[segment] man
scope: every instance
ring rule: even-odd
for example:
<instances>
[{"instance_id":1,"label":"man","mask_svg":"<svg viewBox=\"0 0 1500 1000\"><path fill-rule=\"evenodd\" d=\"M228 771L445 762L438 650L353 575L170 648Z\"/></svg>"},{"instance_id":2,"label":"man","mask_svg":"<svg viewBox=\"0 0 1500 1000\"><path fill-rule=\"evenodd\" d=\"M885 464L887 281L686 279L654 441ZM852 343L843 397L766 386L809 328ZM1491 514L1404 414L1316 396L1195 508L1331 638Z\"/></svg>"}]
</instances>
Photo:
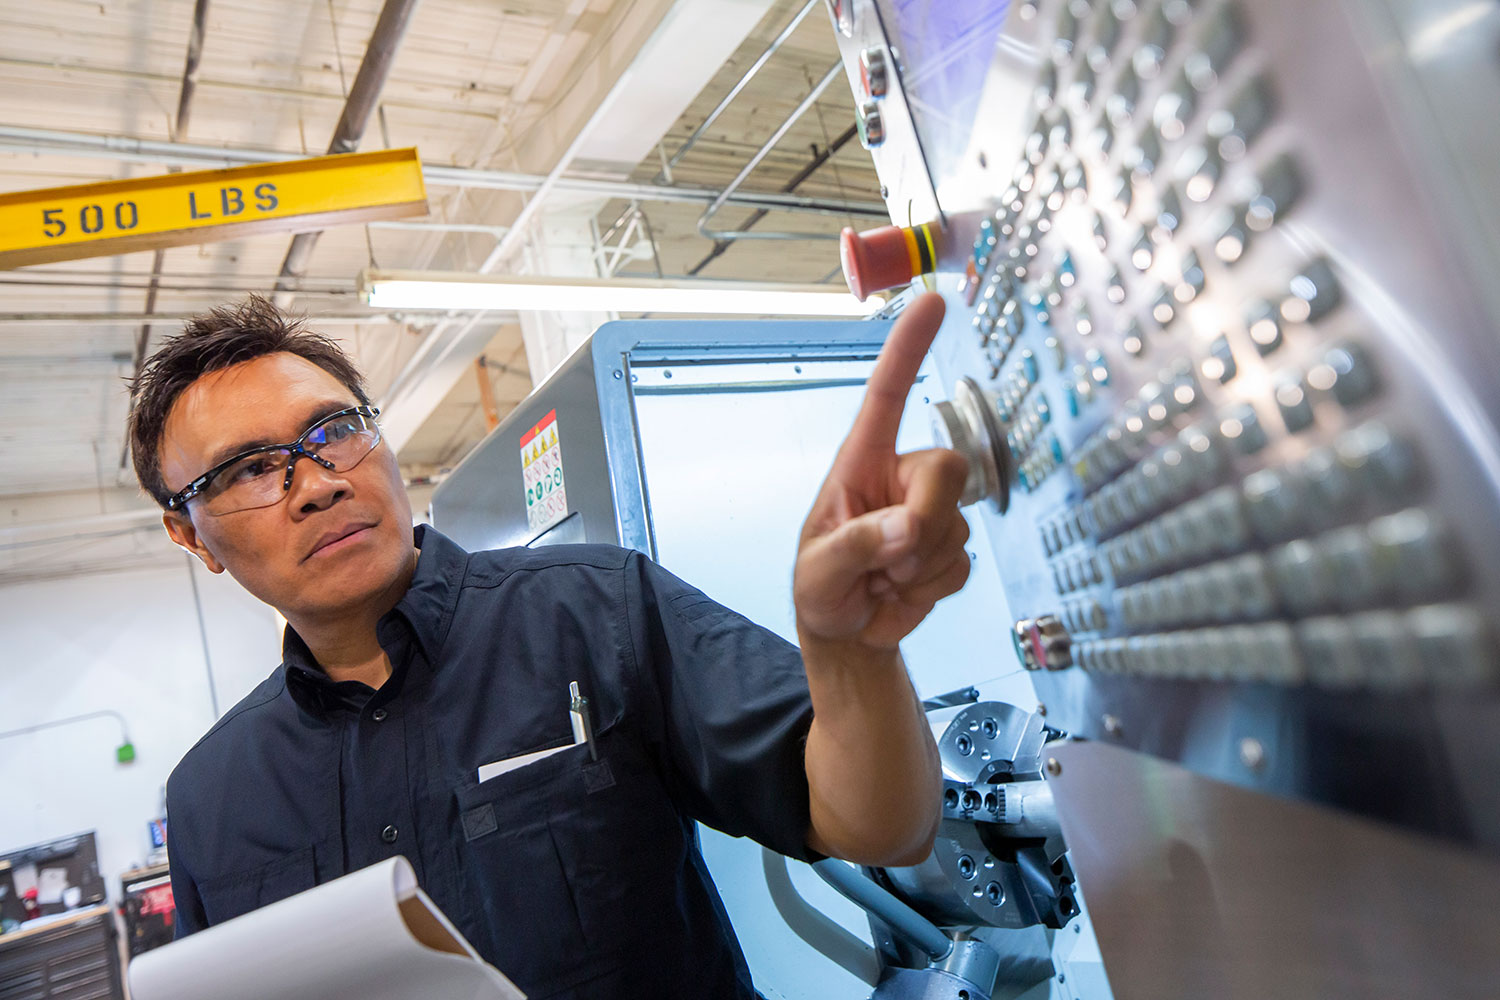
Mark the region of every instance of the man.
<instances>
[{"instance_id":1,"label":"man","mask_svg":"<svg viewBox=\"0 0 1500 1000\"><path fill-rule=\"evenodd\" d=\"M941 780L936 750L897 643L968 577L967 526L957 509L967 465L949 450L896 456L893 445L905 398L944 312L940 297L919 298L896 323L870 381L864 405L805 523L793 582L800 650L733 614L635 552L599 544L467 553L431 529L414 529L395 454L382 440L359 374L334 344L302 330L259 297L194 321L147 362L137 382L129 430L139 480L164 508L170 538L285 616L283 665L211 729L174 770L167 788L179 933L189 933L400 853L411 861L424 888L482 954L533 997L753 997L748 972L691 834L694 819L804 859L827 854L866 864L914 864L928 855L938 823ZM569 711L571 682L578 682L593 738L578 745Z\"/></svg>"}]
</instances>

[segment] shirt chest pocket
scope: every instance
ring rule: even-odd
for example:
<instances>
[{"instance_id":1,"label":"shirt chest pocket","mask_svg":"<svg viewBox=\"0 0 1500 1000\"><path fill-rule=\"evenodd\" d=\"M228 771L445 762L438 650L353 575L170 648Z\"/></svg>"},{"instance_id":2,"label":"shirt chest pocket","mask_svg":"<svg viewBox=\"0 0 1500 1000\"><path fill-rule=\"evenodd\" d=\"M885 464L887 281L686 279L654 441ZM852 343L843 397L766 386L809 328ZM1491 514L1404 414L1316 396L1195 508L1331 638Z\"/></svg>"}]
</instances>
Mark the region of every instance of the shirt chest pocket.
<instances>
[{"instance_id":1,"label":"shirt chest pocket","mask_svg":"<svg viewBox=\"0 0 1500 1000\"><path fill-rule=\"evenodd\" d=\"M200 882L198 888L209 925L217 924L309 889L317 884L314 848L308 847L263 866Z\"/></svg>"},{"instance_id":2,"label":"shirt chest pocket","mask_svg":"<svg viewBox=\"0 0 1500 1000\"><path fill-rule=\"evenodd\" d=\"M598 760L593 760L586 746L574 746L483 783L463 787L456 792L465 863L462 868L466 897L481 900L492 939L488 957L534 1000L561 993L615 969L652 929L649 914L660 911L655 895L670 905L685 850L684 829L645 754L616 732L605 731L597 737Z\"/></svg>"}]
</instances>

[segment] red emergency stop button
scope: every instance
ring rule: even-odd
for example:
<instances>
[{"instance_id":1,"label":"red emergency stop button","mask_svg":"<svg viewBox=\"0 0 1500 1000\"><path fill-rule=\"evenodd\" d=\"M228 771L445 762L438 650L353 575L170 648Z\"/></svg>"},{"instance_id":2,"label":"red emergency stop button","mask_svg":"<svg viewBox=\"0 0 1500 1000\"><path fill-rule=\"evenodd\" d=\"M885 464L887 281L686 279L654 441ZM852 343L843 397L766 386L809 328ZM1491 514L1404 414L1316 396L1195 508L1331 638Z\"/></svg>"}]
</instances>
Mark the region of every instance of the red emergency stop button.
<instances>
[{"instance_id":1,"label":"red emergency stop button","mask_svg":"<svg viewBox=\"0 0 1500 1000\"><path fill-rule=\"evenodd\" d=\"M938 230L934 223L905 228L886 226L857 234L849 227L842 230L840 242L841 260L847 283L856 297L863 300L875 292L909 283L915 276L932 272L936 266L938 251Z\"/></svg>"}]
</instances>

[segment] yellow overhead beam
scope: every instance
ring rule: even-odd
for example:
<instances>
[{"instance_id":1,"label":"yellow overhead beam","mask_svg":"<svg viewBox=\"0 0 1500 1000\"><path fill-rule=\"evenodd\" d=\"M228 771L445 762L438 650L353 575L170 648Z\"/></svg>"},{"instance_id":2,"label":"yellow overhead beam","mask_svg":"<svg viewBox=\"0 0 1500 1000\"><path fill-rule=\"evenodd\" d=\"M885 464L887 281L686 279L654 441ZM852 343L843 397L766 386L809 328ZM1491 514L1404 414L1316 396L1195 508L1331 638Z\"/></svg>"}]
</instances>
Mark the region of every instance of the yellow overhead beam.
<instances>
[{"instance_id":1,"label":"yellow overhead beam","mask_svg":"<svg viewBox=\"0 0 1500 1000\"><path fill-rule=\"evenodd\" d=\"M328 226L427 214L427 204L420 163L415 148L316 157L293 161L0 194L0 269L281 232L322 229Z\"/></svg>"}]
</instances>

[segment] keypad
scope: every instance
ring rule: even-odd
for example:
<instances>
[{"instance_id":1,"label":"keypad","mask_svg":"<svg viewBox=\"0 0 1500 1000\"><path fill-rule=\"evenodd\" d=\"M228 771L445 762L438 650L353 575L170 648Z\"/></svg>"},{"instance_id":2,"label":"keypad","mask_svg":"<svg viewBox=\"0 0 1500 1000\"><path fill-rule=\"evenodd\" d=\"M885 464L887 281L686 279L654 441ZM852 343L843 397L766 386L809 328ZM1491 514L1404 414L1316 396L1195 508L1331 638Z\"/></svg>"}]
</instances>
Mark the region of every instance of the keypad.
<instances>
[{"instance_id":1,"label":"keypad","mask_svg":"<svg viewBox=\"0 0 1500 1000\"><path fill-rule=\"evenodd\" d=\"M1057 605L1049 609L1076 635L1075 662L1084 671L1188 680L1382 687L1492 682L1496 673L1489 624L1468 601L1474 576L1457 526L1444 517L1414 425L1389 406L1399 376L1336 253L1284 224L1315 208L1328 183L1278 116L1279 95L1265 63L1241 59L1252 43L1245 9L1236 2L1055 2L1035 92L1037 112L1001 195L978 223L971 254L974 335L1014 465L1014 485L1046 511L1034 521Z\"/></svg>"}]
</instances>

